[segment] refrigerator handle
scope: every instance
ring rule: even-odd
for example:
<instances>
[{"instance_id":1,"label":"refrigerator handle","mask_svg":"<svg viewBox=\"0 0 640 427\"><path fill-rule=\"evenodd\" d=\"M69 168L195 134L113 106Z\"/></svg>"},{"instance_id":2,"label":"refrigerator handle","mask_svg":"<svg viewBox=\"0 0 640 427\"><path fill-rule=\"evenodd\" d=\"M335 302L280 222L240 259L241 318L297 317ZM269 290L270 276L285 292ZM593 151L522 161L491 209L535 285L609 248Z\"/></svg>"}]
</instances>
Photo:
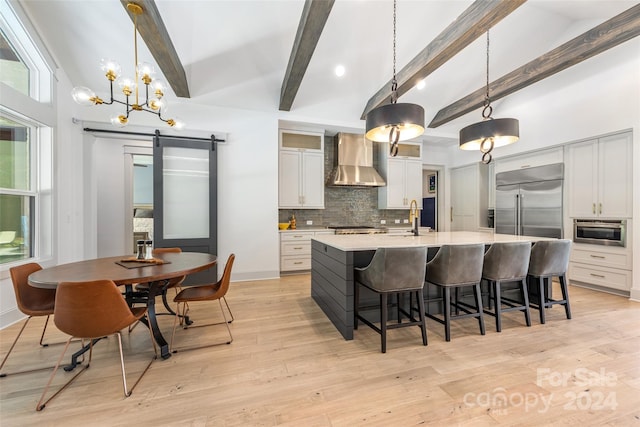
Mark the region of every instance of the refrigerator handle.
<instances>
[{"instance_id":1,"label":"refrigerator handle","mask_svg":"<svg viewBox=\"0 0 640 427\"><path fill-rule=\"evenodd\" d=\"M523 224L524 220L523 215L523 201L524 195L520 193L519 212L520 216L519 221L519 226L518 235L523 235Z\"/></svg>"},{"instance_id":2,"label":"refrigerator handle","mask_svg":"<svg viewBox=\"0 0 640 427\"><path fill-rule=\"evenodd\" d=\"M514 235L518 235L519 233L520 210L519 195L520 194L516 194L515 197L515 202L514 217L515 215L514 222Z\"/></svg>"}]
</instances>

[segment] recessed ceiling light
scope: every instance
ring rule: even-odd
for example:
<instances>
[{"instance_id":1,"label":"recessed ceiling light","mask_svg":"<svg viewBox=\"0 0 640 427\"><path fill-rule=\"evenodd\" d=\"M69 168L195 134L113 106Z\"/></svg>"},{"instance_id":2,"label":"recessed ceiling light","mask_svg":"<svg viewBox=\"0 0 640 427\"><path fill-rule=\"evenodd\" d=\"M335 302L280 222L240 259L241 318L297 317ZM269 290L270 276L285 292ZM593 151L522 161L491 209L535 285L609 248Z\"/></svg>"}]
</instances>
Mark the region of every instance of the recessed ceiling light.
<instances>
[{"instance_id":1,"label":"recessed ceiling light","mask_svg":"<svg viewBox=\"0 0 640 427\"><path fill-rule=\"evenodd\" d=\"M422 90L425 86L426 84L424 79L423 79L419 81L416 86L418 90Z\"/></svg>"},{"instance_id":2,"label":"recessed ceiling light","mask_svg":"<svg viewBox=\"0 0 640 427\"><path fill-rule=\"evenodd\" d=\"M335 68L335 74L337 77L341 77L345 74L346 70L344 66L342 65L337 65Z\"/></svg>"}]
</instances>

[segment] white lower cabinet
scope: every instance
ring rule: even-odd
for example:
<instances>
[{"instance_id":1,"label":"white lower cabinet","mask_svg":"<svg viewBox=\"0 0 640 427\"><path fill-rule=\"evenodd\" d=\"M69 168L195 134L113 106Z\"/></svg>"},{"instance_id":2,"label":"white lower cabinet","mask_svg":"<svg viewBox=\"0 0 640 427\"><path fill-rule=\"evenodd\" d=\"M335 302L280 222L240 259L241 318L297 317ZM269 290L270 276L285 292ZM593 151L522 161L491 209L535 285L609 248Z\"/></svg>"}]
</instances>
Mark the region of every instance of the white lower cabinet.
<instances>
[{"instance_id":1,"label":"white lower cabinet","mask_svg":"<svg viewBox=\"0 0 640 427\"><path fill-rule=\"evenodd\" d=\"M334 231L290 231L280 233L280 269L281 273L302 271L311 269L311 240L313 236L323 234L334 234Z\"/></svg>"},{"instance_id":2,"label":"white lower cabinet","mask_svg":"<svg viewBox=\"0 0 640 427\"><path fill-rule=\"evenodd\" d=\"M631 288L632 274L632 262L631 251L624 248L595 247L588 245L580 245L574 244L571 255L568 275L571 282L578 282L595 285L609 289L628 292Z\"/></svg>"}]
</instances>

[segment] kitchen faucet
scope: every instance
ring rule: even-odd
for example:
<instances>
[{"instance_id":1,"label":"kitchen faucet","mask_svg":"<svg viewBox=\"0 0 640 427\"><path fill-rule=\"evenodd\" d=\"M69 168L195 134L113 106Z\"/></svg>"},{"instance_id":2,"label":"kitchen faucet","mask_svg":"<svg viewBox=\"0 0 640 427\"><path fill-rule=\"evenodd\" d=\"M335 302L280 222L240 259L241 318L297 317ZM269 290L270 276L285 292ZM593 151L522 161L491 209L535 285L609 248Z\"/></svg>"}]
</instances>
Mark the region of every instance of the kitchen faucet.
<instances>
[{"instance_id":1,"label":"kitchen faucet","mask_svg":"<svg viewBox=\"0 0 640 427\"><path fill-rule=\"evenodd\" d=\"M419 213L416 199L412 199L410 203L409 217L409 221L412 225L412 232L414 236L418 236L419 235L418 224L418 219Z\"/></svg>"}]
</instances>

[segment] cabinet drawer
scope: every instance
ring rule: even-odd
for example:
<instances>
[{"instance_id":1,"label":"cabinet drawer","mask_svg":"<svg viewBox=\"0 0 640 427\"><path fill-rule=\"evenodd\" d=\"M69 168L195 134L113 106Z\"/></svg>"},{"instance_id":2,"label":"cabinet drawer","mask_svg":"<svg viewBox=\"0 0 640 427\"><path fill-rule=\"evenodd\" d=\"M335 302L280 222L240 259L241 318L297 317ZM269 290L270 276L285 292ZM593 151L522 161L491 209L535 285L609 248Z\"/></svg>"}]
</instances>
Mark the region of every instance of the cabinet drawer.
<instances>
[{"instance_id":1,"label":"cabinet drawer","mask_svg":"<svg viewBox=\"0 0 640 427\"><path fill-rule=\"evenodd\" d=\"M310 232L306 231L308 232L289 232L281 233L280 235L281 241L310 241L312 237L314 234L314 232Z\"/></svg>"},{"instance_id":2,"label":"cabinet drawer","mask_svg":"<svg viewBox=\"0 0 640 427\"><path fill-rule=\"evenodd\" d=\"M571 260L575 262L584 263L608 267L629 269L631 267L630 262L630 258L627 253L610 253L597 251L583 250L574 248L572 252Z\"/></svg>"},{"instance_id":3,"label":"cabinet drawer","mask_svg":"<svg viewBox=\"0 0 640 427\"><path fill-rule=\"evenodd\" d=\"M590 265L571 262L569 270L569 279L572 281L577 281L620 290L628 291L631 287L631 271L610 269L605 267L594 267Z\"/></svg>"},{"instance_id":4,"label":"cabinet drawer","mask_svg":"<svg viewBox=\"0 0 640 427\"><path fill-rule=\"evenodd\" d=\"M311 253L311 243L309 239L305 241L285 241L281 242L281 256L292 255L305 255L309 256Z\"/></svg>"},{"instance_id":5,"label":"cabinet drawer","mask_svg":"<svg viewBox=\"0 0 640 427\"><path fill-rule=\"evenodd\" d=\"M283 256L281 259L281 271L311 270L311 257L297 257Z\"/></svg>"}]
</instances>

